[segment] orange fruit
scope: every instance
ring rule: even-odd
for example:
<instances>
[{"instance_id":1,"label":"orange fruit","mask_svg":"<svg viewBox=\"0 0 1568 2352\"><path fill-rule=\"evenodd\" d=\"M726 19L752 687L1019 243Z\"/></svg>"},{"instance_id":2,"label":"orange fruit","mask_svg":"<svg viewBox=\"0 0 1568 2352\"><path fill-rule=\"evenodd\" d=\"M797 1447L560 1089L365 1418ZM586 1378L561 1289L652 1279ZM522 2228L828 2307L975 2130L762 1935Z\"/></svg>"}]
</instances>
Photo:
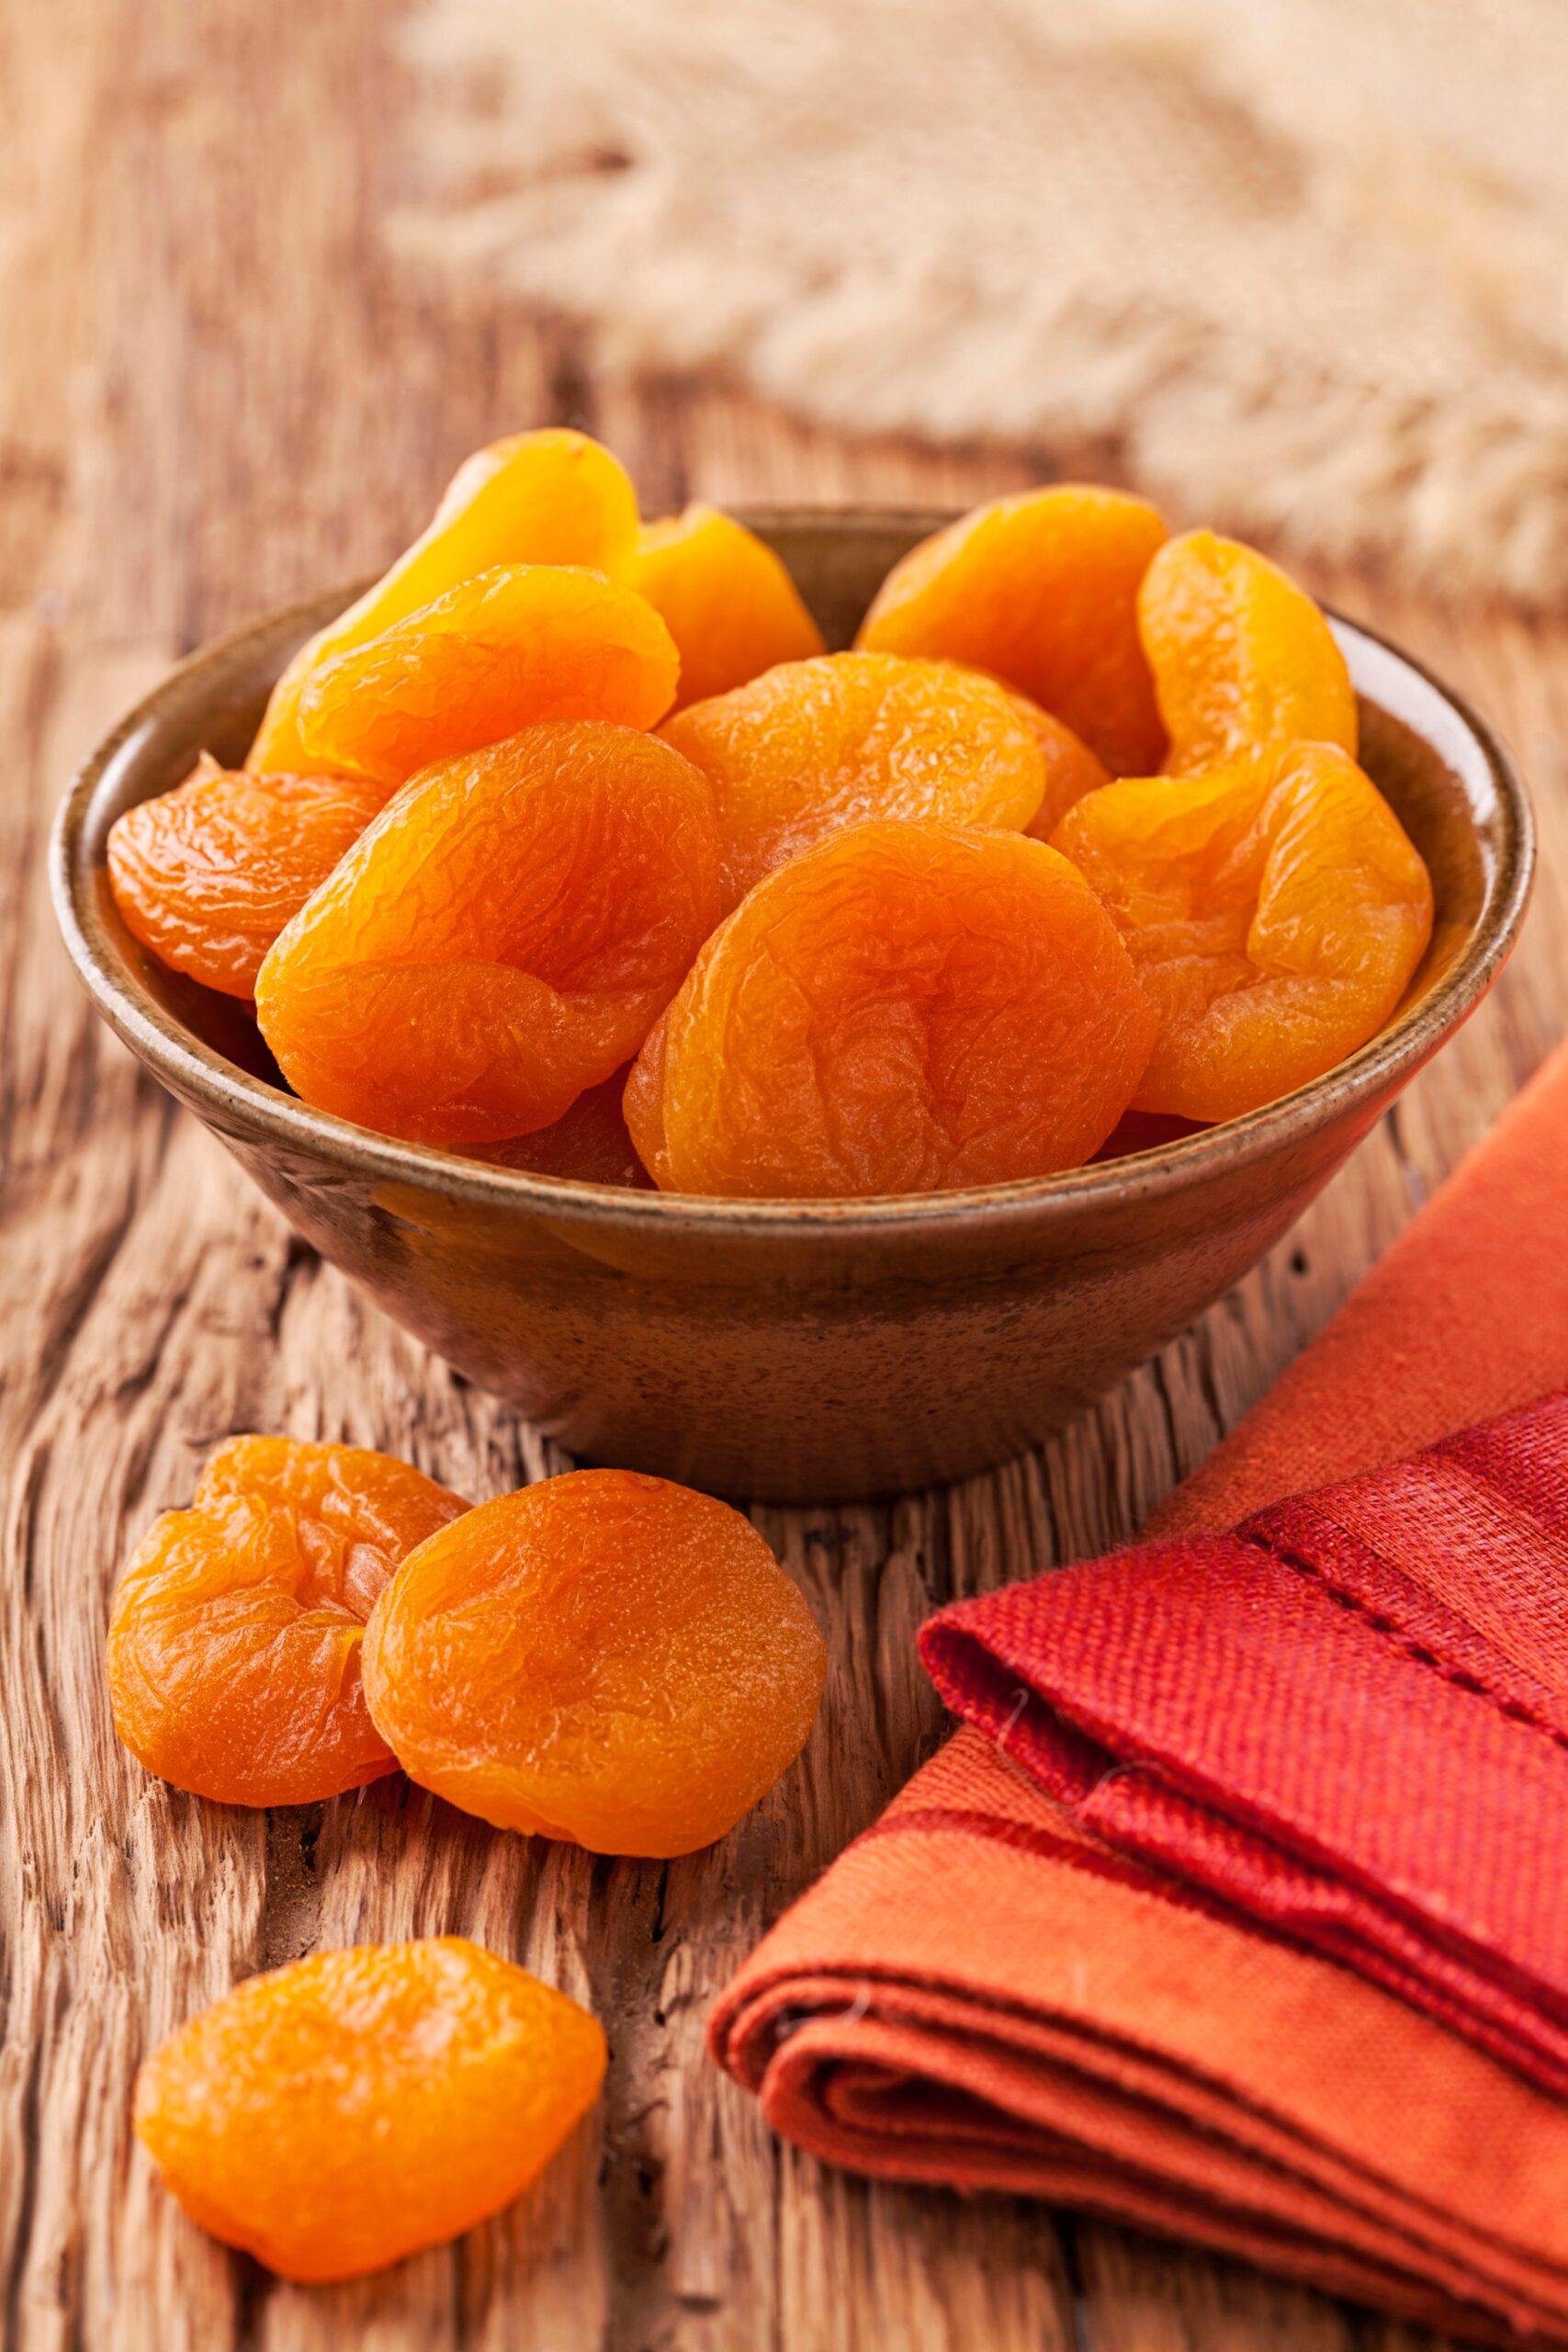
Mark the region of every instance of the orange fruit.
<instances>
[{"instance_id":1,"label":"orange fruit","mask_svg":"<svg viewBox=\"0 0 1568 2352\"><path fill-rule=\"evenodd\" d=\"M1054 843L1078 865L1122 933L1142 986L1159 1013L1158 1033L1134 1099L1135 1109L1214 1122L1244 1114L1326 1072L1371 1038L1393 1012L1425 950L1434 920L1431 883L1422 860L1374 785L1342 751L1298 744L1275 756L1201 775L1122 781L1078 802L1058 828Z\"/></svg>"},{"instance_id":2,"label":"orange fruit","mask_svg":"<svg viewBox=\"0 0 1568 2352\"><path fill-rule=\"evenodd\" d=\"M701 503L688 505L681 514L643 526L623 576L665 620L680 653L678 708L728 692L779 663L801 661L825 651L824 641L782 560L766 544L731 516Z\"/></svg>"},{"instance_id":3,"label":"orange fruit","mask_svg":"<svg viewBox=\"0 0 1568 2352\"><path fill-rule=\"evenodd\" d=\"M309 766L297 721L300 690L314 668L352 646L362 644L477 574L504 564L581 565L615 574L631 556L637 527L636 493L626 472L607 450L578 431L547 427L498 441L466 459L452 481L430 526L372 587L300 649L276 686L246 763L251 769L288 773Z\"/></svg>"},{"instance_id":4,"label":"orange fruit","mask_svg":"<svg viewBox=\"0 0 1568 2352\"><path fill-rule=\"evenodd\" d=\"M778 666L747 685L683 711L664 725L660 735L707 775L713 789L726 907L733 907L765 875L835 831L875 819L924 819L1022 829L1035 817L1045 783L1036 729L1017 707L1017 698L988 676L958 666L882 654L838 654Z\"/></svg>"},{"instance_id":5,"label":"orange fruit","mask_svg":"<svg viewBox=\"0 0 1568 2352\"><path fill-rule=\"evenodd\" d=\"M626 1120L644 1163L662 1189L739 1197L835 1197L908 1193L999 1183L1077 1166L1100 1146L1129 1102L1147 1058L1156 1023L1113 925L1074 866L1044 845L1010 831L908 823L873 823L839 834L766 877L713 935L636 1064L626 1095Z\"/></svg>"},{"instance_id":6,"label":"orange fruit","mask_svg":"<svg viewBox=\"0 0 1568 2352\"><path fill-rule=\"evenodd\" d=\"M1138 596L1139 626L1169 739L1166 772L1188 775L1257 757L1272 758L1292 742L1334 745L1353 759L1358 748L1358 708L1346 662L1319 607L1279 568L1242 543L1201 529L1167 542L1151 561Z\"/></svg>"},{"instance_id":7,"label":"orange fruit","mask_svg":"<svg viewBox=\"0 0 1568 2352\"><path fill-rule=\"evenodd\" d=\"M589 2012L516 1966L458 1937L321 1951L246 1982L168 2037L139 2071L134 2127L180 2203L200 2226L289 2279L313 2283L359 2276L456 2236L511 2202L540 2174L597 2096L607 2059L604 2033Z\"/></svg>"},{"instance_id":8,"label":"orange fruit","mask_svg":"<svg viewBox=\"0 0 1568 2352\"><path fill-rule=\"evenodd\" d=\"M773 1784L803 1747L818 1712L826 1669L825 1645L804 1600L749 1521L728 1506L676 1484L620 1470L570 1473L502 1498L469 1515L463 1541L433 1540L412 1555L376 1612L367 1643L367 1688L374 1719L412 1779L495 1826L574 1841L598 1852L662 1857L685 1853L722 1837Z\"/></svg>"},{"instance_id":9,"label":"orange fruit","mask_svg":"<svg viewBox=\"0 0 1568 2352\"><path fill-rule=\"evenodd\" d=\"M655 725L672 702L680 662L665 623L638 594L598 571L537 565L501 567L467 580L377 637L319 663L301 687L297 708L298 729L315 764L372 778L389 790L435 762L483 748L535 722L563 718L602 720L639 729Z\"/></svg>"},{"instance_id":10,"label":"orange fruit","mask_svg":"<svg viewBox=\"0 0 1568 2352\"><path fill-rule=\"evenodd\" d=\"M400 792L276 943L257 979L260 1027L290 1083L308 1102L387 1134L445 1145L497 1142L549 1125L636 1053L718 915L718 880L711 794L702 775L656 738L622 727L586 721L540 723L487 749L425 770Z\"/></svg>"},{"instance_id":11,"label":"orange fruit","mask_svg":"<svg viewBox=\"0 0 1568 2352\"><path fill-rule=\"evenodd\" d=\"M364 1448L247 1435L222 1443L208 1462L190 1509L163 1513L138 1545L115 1591L106 1653L114 1724L122 1741L149 1770L176 1786L220 1802L258 1806L314 1802L358 1786L393 1769L393 1759L367 1714L359 1672L365 1621L393 1569L412 1547L466 1510L467 1503L403 1462Z\"/></svg>"},{"instance_id":12,"label":"orange fruit","mask_svg":"<svg viewBox=\"0 0 1568 2352\"><path fill-rule=\"evenodd\" d=\"M227 995L249 1000L266 951L385 802L385 792L361 779L333 775L282 775L226 772L209 762L181 786L128 809L112 826L107 845L108 878L117 907L132 935L168 967Z\"/></svg>"},{"instance_id":13,"label":"orange fruit","mask_svg":"<svg viewBox=\"0 0 1568 2352\"><path fill-rule=\"evenodd\" d=\"M1137 628L1137 590L1151 560L1167 537L1163 520L1145 502L1113 490L1066 483L998 499L976 509L921 543L894 567L870 607L856 640L863 650L947 658L989 672L1060 719L1115 774L1146 773L1157 766L1165 743L1152 678Z\"/></svg>"}]
</instances>

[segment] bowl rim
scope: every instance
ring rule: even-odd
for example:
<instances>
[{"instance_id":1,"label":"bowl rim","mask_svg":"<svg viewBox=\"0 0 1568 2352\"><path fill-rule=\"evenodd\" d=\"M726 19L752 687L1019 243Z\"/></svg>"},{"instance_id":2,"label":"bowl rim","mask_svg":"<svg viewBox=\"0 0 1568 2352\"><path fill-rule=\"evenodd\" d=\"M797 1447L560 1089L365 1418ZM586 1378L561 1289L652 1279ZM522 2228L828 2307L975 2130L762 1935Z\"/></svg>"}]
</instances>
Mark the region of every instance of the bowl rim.
<instances>
[{"instance_id":1,"label":"bowl rim","mask_svg":"<svg viewBox=\"0 0 1568 2352\"><path fill-rule=\"evenodd\" d=\"M737 1199L641 1191L506 1169L439 1148L382 1136L312 1106L240 1069L183 1025L136 979L102 918L83 845L87 814L103 775L129 743L205 670L226 670L254 640L276 638L296 626L301 639L369 584L364 580L282 606L203 644L175 664L80 762L57 808L47 859L55 917L73 965L101 1016L162 1080L258 1140L290 1147L360 1177L494 1208L530 1209L558 1222L756 1235L886 1233L890 1227L1003 1223L1021 1213L1066 1218L1082 1207L1154 1201L1195 1180L1261 1160L1416 1071L1480 1002L1515 944L1529 901L1537 852L1531 799L1515 761L1484 718L1453 688L1377 630L1323 606L1340 637L1365 640L1431 689L1479 750L1496 788L1502 822L1495 865L1472 934L1444 978L1329 1072L1250 1113L1140 1152L1042 1178L961 1191L847 1199ZM941 528L953 511L896 506L769 505L733 509L750 527Z\"/></svg>"}]
</instances>

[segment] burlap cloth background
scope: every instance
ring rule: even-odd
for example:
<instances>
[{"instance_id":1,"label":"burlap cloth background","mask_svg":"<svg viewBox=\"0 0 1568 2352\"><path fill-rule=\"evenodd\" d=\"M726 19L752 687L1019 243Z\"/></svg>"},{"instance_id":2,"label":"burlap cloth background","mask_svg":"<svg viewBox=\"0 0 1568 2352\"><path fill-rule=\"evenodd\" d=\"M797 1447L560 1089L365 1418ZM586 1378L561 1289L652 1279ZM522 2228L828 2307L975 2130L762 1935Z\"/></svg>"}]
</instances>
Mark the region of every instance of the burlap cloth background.
<instances>
[{"instance_id":1,"label":"burlap cloth background","mask_svg":"<svg viewBox=\"0 0 1568 2352\"><path fill-rule=\"evenodd\" d=\"M611 366L725 366L766 393L841 426L1007 439L1073 453L1110 437L1134 476L1182 517L1268 527L1327 555L1390 557L1438 586L1552 603L1568 593L1568 0L423 0L402 35L418 85L420 198L390 224L397 242L439 266L473 270L593 322Z\"/></svg>"}]
</instances>

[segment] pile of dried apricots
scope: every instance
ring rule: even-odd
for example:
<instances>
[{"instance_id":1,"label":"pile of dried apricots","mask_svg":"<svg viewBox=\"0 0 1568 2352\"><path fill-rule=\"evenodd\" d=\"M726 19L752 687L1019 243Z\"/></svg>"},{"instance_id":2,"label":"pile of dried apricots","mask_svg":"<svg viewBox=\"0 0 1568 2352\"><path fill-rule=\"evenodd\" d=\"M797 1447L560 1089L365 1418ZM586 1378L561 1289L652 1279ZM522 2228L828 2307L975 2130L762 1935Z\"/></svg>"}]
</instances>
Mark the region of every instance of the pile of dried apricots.
<instances>
[{"instance_id":1,"label":"pile of dried apricots","mask_svg":"<svg viewBox=\"0 0 1568 2352\"><path fill-rule=\"evenodd\" d=\"M829 653L781 561L737 521L705 506L648 526L614 457L578 433L546 430L494 445L460 469L428 530L359 601L300 650L275 688L243 771L216 764L121 817L109 838L110 885L128 928L167 966L254 1007L279 1069L304 1101L386 1134L565 1179L739 1198L909 1194L1043 1177L1092 1159L1138 1114L1211 1123L1242 1114L1327 1070L1382 1025L1416 969L1433 922L1427 869L1357 758L1357 704L1334 635L1312 601L1257 552L1202 530L1172 539L1149 504L1105 488L1058 486L987 504L912 549L881 586L851 651ZM799 1755L819 1708L827 1652L804 1599L742 1515L687 1488L619 1471L574 1472L475 1508L402 1462L349 1447L243 1436L218 1449L189 1507L155 1522L117 1587L107 1656L116 1729L149 1770L199 1797L254 1807L320 1801L395 1771L494 1826L632 1857L683 1855L726 1834ZM141 2069L135 2124L179 2199L214 2233L301 2280L353 2276L454 2234L508 2202L544 2165L595 2098L607 2056L601 2029L579 2005L474 1944L446 1938L320 1954L246 1984L170 2038Z\"/></svg>"},{"instance_id":2,"label":"pile of dried apricots","mask_svg":"<svg viewBox=\"0 0 1568 2352\"><path fill-rule=\"evenodd\" d=\"M851 651L829 653L779 558L739 523L706 506L641 526L632 484L610 453L579 433L549 429L495 444L461 468L427 531L356 604L300 649L275 689L243 772L215 765L121 817L109 838L110 887L130 932L167 965L254 1006L276 1065L304 1101L386 1134L557 1176L728 1197L862 1197L986 1186L1071 1170L1103 1149L1129 1112L1208 1124L1243 1114L1324 1073L1373 1035L1399 1002L1430 936L1433 893L1421 858L1357 758L1357 706L1342 653L1316 605L1261 555L1205 530L1172 538L1146 502L1110 489L1060 484L986 504L913 548L882 583Z\"/></svg>"},{"instance_id":3,"label":"pile of dried apricots","mask_svg":"<svg viewBox=\"0 0 1568 2352\"><path fill-rule=\"evenodd\" d=\"M486 1822L617 1856L679 1857L721 1838L785 1772L809 1736L824 1687L827 1648L806 1601L748 1519L726 1504L667 1481L615 1470L568 1473L475 1508L405 1463L363 1448L246 1435L224 1442L209 1462L191 1506L154 1521L114 1593L106 1659L115 1728L138 1759L178 1789L253 1807L319 1802L396 1771ZM165 2041L141 2070L135 2126L183 2204L213 2233L300 2280L352 2276L455 2234L509 2202L544 2165L595 2097L607 2055L599 2025L577 2002L460 1939L325 1952L245 1984Z\"/></svg>"}]
</instances>

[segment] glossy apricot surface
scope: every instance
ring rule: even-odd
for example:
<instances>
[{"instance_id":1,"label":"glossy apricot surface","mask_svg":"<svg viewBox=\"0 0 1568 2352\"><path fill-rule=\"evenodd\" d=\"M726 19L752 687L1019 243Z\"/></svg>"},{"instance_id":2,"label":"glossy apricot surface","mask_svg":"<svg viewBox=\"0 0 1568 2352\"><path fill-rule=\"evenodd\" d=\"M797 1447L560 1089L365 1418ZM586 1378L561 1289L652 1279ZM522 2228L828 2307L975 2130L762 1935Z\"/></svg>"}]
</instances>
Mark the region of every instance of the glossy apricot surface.
<instances>
[{"instance_id":1,"label":"glossy apricot surface","mask_svg":"<svg viewBox=\"0 0 1568 2352\"><path fill-rule=\"evenodd\" d=\"M825 651L822 637L783 562L765 543L734 518L705 503L695 503L677 515L643 525L623 577L649 601L667 624L681 655L677 708L728 692L779 663L797 662Z\"/></svg>"},{"instance_id":2,"label":"glossy apricot surface","mask_svg":"<svg viewBox=\"0 0 1568 2352\"><path fill-rule=\"evenodd\" d=\"M254 769L288 773L309 765L297 725L301 687L315 668L349 647L364 643L469 579L502 564L581 565L616 574L632 554L637 528L637 499L630 479L608 449L576 430L550 427L510 436L475 452L455 474L429 526L361 597L299 650L276 684L245 764Z\"/></svg>"},{"instance_id":3,"label":"glossy apricot surface","mask_svg":"<svg viewBox=\"0 0 1568 2352\"><path fill-rule=\"evenodd\" d=\"M1010 695L1013 709L1032 734L1044 766L1044 789L1040 807L1025 830L1033 838L1047 842L1069 808L1089 793L1112 781L1110 772L1084 741L1061 721L1016 691Z\"/></svg>"},{"instance_id":4,"label":"glossy apricot surface","mask_svg":"<svg viewBox=\"0 0 1568 2352\"><path fill-rule=\"evenodd\" d=\"M606 2063L605 2036L589 2011L518 1967L463 1938L451 1937L324 1951L247 1981L164 2040L139 2071L134 2127L180 2203L201 2227L293 2281L319 2282L361 2276L452 2238L508 2204L537 2177L597 2097Z\"/></svg>"},{"instance_id":5,"label":"glossy apricot surface","mask_svg":"<svg viewBox=\"0 0 1568 2352\"><path fill-rule=\"evenodd\" d=\"M321 766L371 778L389 789L438 761L482 748L540 720L597 719L640 729L655 725L673 701L680 659L666 626L642 596L602 573L577 568L524 565L494 569L464 582L375 638L320 662L300 690L297 722L310 758Z\"/></svg>"},{"instance_id":6,"label":"glossy apricot surface","mask_svg":"<svg viewBox=\"0 0 1568 2352\"><path fill-rule=\"evenodd\" d=\"M1170 540L1156 553L1143 581L1138 601L1139 627L1169 740L1166 772L1193 775L1253 757L1272 758L1296 741L1329 744L1354 758L1358 746L1357 707L1347 663L1319 607L1286 573L1252 548L1201 529Z\"/></svg>"},{"instance_id":7,"label":"glossy apricot surface","mask_svg":"<svg viewBox=\"0 0 1568 2352\"><path fill-rule=\"evenodd\" d=\"M866 615L856 641L864 650L950 658L991 673L1063 721L1116 774L1145 774L1157 768L1166 745L1154 684L1137 628L1137 594L1143 576L1167 533L1154 507L1120 491L1065 483L1002 498L980 506L924 541L892 569Z\"/></svg>"},{"instance_id":8,"label":"glossy apricot surface","mask_svg":"<svg viewBox=\"0 0 1568 2352\"><path fill-rule=\"evenodd\" d=\"M107 844L107 876L118 910L132 935L164 964L229 996L251 999L261 963L276 938L330 873L386 800L383 789L362 779L335 775L276 775L226 771L209 762L181 786L137 804L116 820Z\"/></svg>"}]
</instances>

